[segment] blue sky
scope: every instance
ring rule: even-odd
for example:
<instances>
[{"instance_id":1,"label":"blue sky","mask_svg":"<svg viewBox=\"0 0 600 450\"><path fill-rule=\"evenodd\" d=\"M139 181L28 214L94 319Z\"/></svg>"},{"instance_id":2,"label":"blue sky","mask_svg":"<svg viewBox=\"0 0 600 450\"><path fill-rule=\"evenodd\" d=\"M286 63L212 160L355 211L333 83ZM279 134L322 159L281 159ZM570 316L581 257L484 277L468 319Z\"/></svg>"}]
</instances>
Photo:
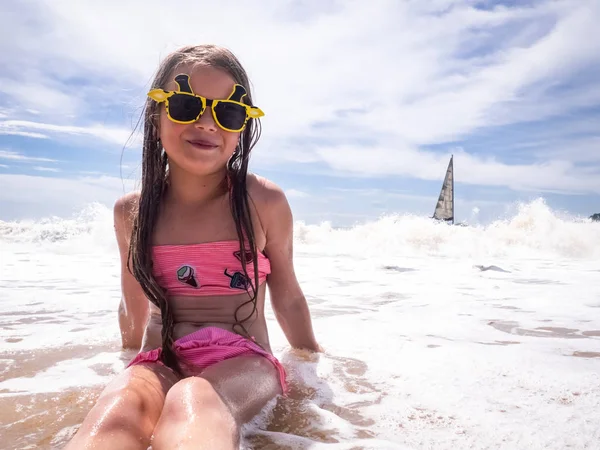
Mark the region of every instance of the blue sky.
<instances>
[{"instance_id":1,"label":"blue sky","mask_svg":"<svg viewBox=\"0 0 600 450\"><path fill-rule=\"evenodd\" d=\"M70 215L94 200L110 206L119 195L137 187L140 161L139 134L131 135L158 61L171 50L190 43L214 43L230 47L246 67L253 84L255 101L265 112L262 137L252 156L251 170L276 182L287 192L296 219L315 224L327 219L335 225L348 225L390 213L432 214L450 154L454 154L457 220L487 222L510 213L517 203L543 197L552 208L584 217L600 210L600 28L600 3L594 0L518 1L431 0L426 2L404 1L274 1L261 3L181 1L172 13L165 2L106 1L101 4L71 0L0 3L3 25L0 53L0 220L11 220Z\"/></svg>"}]
</instances>

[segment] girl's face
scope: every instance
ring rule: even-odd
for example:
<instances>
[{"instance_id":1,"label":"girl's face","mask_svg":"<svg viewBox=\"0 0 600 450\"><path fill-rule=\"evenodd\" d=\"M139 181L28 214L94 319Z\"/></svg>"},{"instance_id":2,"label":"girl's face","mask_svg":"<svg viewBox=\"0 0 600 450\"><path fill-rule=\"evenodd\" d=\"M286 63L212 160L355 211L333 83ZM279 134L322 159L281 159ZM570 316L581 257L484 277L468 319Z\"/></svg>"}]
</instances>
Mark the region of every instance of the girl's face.
<instances>
[{"instance_id":1,"label":"girl's face","mask_svg":"<svg viewBox=\"0 0 600 450\"><path fill-rule=\"evenodd\" d=\"M178 168L194 175L208 175L217 173L224 170L227 162L232 155L239 141L240 132L225 131L215 123L210 108L207 108L196 122L189 124L181 124L171 121L167 115L165 106L161 105L160 112L159 133L162 144L168 156L170 167ZM194 93L209 99L227 99L231 93L235 83L234 79L224 71L210 67L202 66L198 67L184 66L177 69L164 89L170 91L178 91L178 86L174 79L177 74L188 74L190 78L190 84Z\"/></svg>"}]
</instances>

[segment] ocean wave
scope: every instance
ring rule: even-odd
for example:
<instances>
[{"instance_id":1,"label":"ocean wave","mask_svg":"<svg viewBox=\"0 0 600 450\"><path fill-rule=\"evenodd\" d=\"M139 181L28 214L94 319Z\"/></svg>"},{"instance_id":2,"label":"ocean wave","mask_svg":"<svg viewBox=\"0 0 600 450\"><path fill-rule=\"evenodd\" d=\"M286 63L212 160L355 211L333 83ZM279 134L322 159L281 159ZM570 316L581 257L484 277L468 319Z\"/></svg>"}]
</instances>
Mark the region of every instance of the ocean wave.
<instances>
[{"instance_id":1,"label":"ocean wave","mask_svg":"<svg viewBox=\"0 0 600 450\"><path fill-rule=\"evenodd\" d=\"M552 210L542 198L531 202L517 205L516 213L509 217L484 225L453 226L420 216L391 214L348 228L335 228L328 222L312 225L297 220L294 229L295 246L300 251L325 254L344 254L356 256L431 255L454 257L547 257L592 258L600 255L600 224ZM52 217L36 221L0 222L0 243L51 246L58 243L63 248L71 246L74 251L84 245L100 251L114 251L116 244L114 235L112 209L100 204L92 204L71 218Z\"/></svg>"}]
</instances>

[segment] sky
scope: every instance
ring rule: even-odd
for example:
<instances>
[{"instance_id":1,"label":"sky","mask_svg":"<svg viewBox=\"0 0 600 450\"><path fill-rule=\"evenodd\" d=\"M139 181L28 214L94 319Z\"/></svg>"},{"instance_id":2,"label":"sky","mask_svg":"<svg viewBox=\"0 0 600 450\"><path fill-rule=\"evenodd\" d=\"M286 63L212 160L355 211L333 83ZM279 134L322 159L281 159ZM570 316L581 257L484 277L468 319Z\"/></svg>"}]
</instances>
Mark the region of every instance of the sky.
<instances>
[{"instance_id":1,"label":"sky","mask_svg":"<svg viewBox=\"0 0 600 450\"><path fill-rule=\"evenodd\" d=\"M135 131L147 91L160 60L179 46L211 42L231 49L245 66L252 82L254 102L264 111L262 136L252 155L250 170L277 183L287 194L297 221L347 226L389 214L432 215L450 157L454 154L456 221L489 222L512 212L518 204L542 197L552 209L580 217L600 211L600 43L600 2L596 0L482 1L471 0L275 1L179 1L176 7L155 0L86 2L75 0L1 2L0 59L0 220L38 219L50 216L68 217L95 201L111 206L120 195L140 186L140 133Z\"/></svg>"}]
</instances>

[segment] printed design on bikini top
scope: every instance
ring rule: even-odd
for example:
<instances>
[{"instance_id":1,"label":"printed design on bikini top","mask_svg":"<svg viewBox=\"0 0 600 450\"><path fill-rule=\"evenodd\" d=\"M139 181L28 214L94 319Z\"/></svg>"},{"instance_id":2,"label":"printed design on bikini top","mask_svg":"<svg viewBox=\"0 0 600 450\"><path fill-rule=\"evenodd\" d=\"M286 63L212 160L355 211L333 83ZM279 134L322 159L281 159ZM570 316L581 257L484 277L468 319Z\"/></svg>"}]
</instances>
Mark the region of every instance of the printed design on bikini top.
<instances>
[{"instance_id":1,"label":"printed design on bikini top","mask_svg":"<svg viewBox=\"0 0 600 450\"><path fill-rule=\"evenodd\" d=\"M241 272L237 271L232 274L227 273L229 272L225 268L224 274L230 278L230 288L237 289L247 290L247 289L250 284L250 279L246 275Z\"/></svg>"},{"instance_id":2,"label":"printed design on bikini top","mask_svg":"<svg viewBox=\"0 0 600 450\"><path fill-rule=\"evenodd\" d=\"M177 271L177 277L179 281L192 287L197 288L200 286L195 276L195 271L193 267L189 265L182 265Z\"/></svg>"},{"instance_id":3,"label":"printed design on bikini top","mask_svg":"<svg viewBox=\"0 0 600 450\"><path fill-rule=\"evenodd\" d=\"M250 263L253 262L253 255L251 251L247 250L243 253L245 253L245 257L246 263ZM241 256L241 251L238 250L238 251L233 252L234 256L241 262L242 261Z\"/></svg>"}]
</instances>

